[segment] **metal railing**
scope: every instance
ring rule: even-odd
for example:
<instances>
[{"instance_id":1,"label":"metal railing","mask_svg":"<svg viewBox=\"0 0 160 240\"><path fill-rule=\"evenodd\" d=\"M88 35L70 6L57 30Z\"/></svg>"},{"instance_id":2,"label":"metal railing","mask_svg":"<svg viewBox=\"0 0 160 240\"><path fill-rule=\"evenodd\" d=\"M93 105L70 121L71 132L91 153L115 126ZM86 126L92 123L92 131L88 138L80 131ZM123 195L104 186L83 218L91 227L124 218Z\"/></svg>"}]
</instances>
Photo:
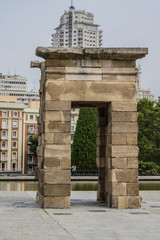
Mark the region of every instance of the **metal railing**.
<instances>
[{"instance_id":1,"label":"metal railing","mask_svg":"<svg viewBox=\"0 0 160 240\"><path fill-rule=\"evenodd\" d=\"M1 147L0 151L7 151L8 149L8 147Z\"/></svg>"},{"instance_id":2,"label":"metal railing","mask_svg":"<svg viewBox=\"0 0 160 240\"><path fill-rule=\"evenodd\" d=\"M8 140L8 137L6 136L1 136L1 140Z\"/></svg>"},{"instance_id":3,"label":"metal railing","mask_svg":"<svg viewBox=\"0 0 160 240\"><path fill-rule=\"evenodd\" d=\"M0 159L0 162L4 162L8 161L8 158L2 158L4 159Z\"/></svg>"},{"instance_id":4,"label":"metal railing","mask_svg":"<svg viewBox=\"0 0 160 240\"><path fill-rule=\"evenodd\" d=\"M72 175L77 176L98 176L98 170L76 170L75 175L71 170L71 175L74 176Z\"/></svg>"},{"instance_id":5,"label":"metal railing","mask_svg":"<svg viewBox=\"0 0 160 240\"><path fill-rule=\"evenodd\" d=\"M8 129L8 126L7 125L3 125L2 124L1 129Z\"/></svg>"}]
</instances>

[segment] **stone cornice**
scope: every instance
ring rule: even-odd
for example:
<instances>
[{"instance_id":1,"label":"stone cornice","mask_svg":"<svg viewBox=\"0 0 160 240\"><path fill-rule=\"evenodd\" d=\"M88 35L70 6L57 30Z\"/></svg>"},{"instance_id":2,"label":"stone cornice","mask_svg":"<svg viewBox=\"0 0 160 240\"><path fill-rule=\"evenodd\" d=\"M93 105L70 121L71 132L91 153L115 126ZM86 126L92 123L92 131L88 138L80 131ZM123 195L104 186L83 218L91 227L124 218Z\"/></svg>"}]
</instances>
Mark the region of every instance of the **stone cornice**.
<instances>
[{"instance_id":1,"label":"stone cornice","mask_svg":"<svg viewBox=\"0 0 160 240\"><path fill-rule=\"evenodd\" d=\"M134 60L139 59L145 57L148 53L148 48L84 48L80 47L70 48L65 48L45 47L38 47L36 50L36 55L45 59L90 59L109 60Z\"/></svg>"}]
</instances>

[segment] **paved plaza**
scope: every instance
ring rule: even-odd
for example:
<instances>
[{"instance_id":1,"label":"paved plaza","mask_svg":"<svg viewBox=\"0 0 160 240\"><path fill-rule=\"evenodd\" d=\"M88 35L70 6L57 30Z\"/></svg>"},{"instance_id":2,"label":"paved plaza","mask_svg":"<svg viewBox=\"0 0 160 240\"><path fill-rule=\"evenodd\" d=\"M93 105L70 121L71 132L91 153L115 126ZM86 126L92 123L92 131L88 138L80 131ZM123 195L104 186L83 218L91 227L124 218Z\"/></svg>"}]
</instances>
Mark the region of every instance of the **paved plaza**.
<instances>
[{"instance_id":1,"label":"paved plaza","mask_svg":"<svg viewBox=\"0 0 160 240\"><path fill-rule=\"evenodd\" d=\"M144 240L160 240L160 191L144 191L140 193L143 198L142 207L141 209L108 209L105 205L96 203L96 192L89 191L80 192L76 191L71 193L71 209L64 210L54 209L50 209L42 210L35 201L36 192L8 192L0 191L0 239L5 240L48 240L52 239L61 240L113 240L133 240L137 239Z\"/></svg>"}]
</instances>

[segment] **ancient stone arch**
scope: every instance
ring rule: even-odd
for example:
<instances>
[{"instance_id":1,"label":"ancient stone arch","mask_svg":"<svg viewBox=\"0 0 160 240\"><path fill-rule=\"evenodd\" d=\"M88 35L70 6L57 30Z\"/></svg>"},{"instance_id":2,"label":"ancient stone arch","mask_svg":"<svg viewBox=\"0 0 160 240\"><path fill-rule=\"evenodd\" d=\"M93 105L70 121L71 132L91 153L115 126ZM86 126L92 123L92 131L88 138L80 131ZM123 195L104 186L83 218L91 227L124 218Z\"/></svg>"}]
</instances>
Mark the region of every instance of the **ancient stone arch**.
<instances>
[{"instance_id":1,"label":"ancient stone arch","mask_svg":"<svg viewBox=\"0 0 160 240\"><path fill-rule=\"evenodd\" d=\"M49 48L38 47L36 51L36 55L45 59L43 63L32 62L32 67L41 67L40 94L39 140L38 154L39 158L38 168L39 166L38 174L39 180L37 200L42 208L70 208L70 181L71 153L71 139L70 134L71 108L76 107L80 108L85 107L98 107L97 153L97 163L99 171L97 200L106 203L109 207L116 208L140 208L140 202L138 180L138 158L137 135L138 131L137 120L136 97L136 77L137 71L135 63L136 60L143 57L147 54L148 50L143 48L72 48Z\"/></svg>"}]
</instances>

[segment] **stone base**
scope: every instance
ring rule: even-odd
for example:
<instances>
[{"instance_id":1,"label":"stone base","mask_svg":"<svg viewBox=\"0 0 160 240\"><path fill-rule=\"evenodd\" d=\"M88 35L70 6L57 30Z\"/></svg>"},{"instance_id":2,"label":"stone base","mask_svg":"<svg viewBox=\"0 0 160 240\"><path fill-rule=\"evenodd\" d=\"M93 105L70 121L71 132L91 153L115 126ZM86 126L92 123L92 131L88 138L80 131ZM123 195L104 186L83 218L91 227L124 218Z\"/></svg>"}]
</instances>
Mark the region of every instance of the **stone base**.
<instances>
[{"instance_id":1,"label":"stone base","mask_svg":"<svg viewBox=\"0 0 160 240\"><path fill-rule=\"evenodd\" d=\"M45 208L60 209L66 209L70 208L70 196L64 197L66 196L62 197L46 197L42 196L38 191L37 193L36 200L39 204L41 208Z\"/></svg>"},{"instance_id":2,"label":"stone base","mask_svg":"<svg viewBox=\"0 0 160 240\"><path fill-rule=\"evenodd\" d=\"M141 208L141 197L139 196L110 196L110 202L109 206L112 208L121 208L128 209L126 208L135 209Z\"/></svg>"}]
</instances>

